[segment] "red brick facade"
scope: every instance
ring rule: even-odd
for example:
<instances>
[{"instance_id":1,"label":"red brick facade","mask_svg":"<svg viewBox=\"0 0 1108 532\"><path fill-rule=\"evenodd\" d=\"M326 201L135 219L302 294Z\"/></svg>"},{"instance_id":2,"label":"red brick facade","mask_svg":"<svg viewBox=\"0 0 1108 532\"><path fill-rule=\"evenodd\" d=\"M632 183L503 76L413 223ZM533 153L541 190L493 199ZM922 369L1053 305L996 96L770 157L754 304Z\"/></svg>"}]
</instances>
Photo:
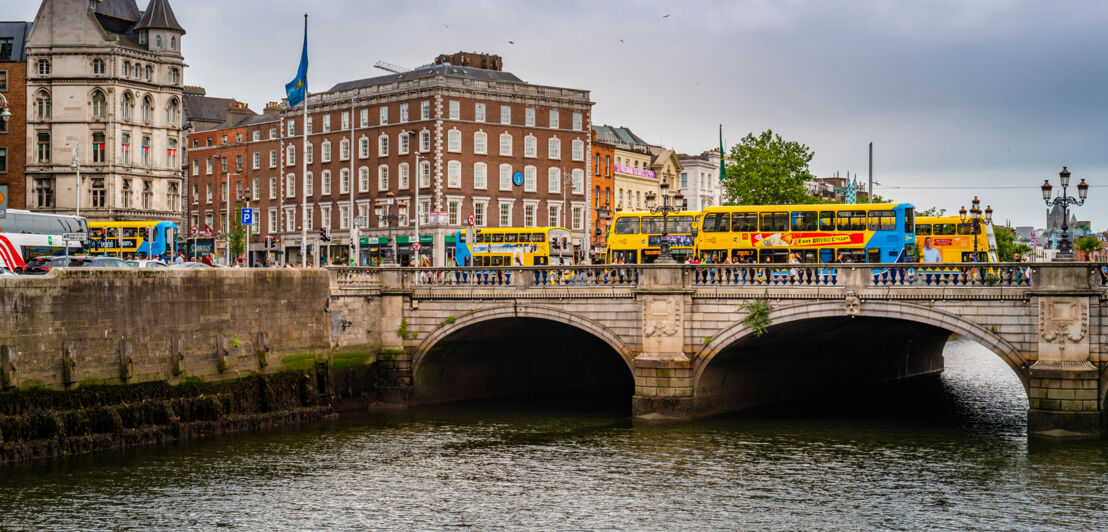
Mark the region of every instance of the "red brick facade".
<instances>
[{"instance_id":1,"label":"red brick facade","mask_svg":"<svg viewBox=\"0 0 1108 532\"><path fill-rule=\"evenodd\" d=\"M609 144L597 142L594 137L591 147L591 184L593 191L590 213L591 226L593 231L592 247L594 252L602 254L606 245L608 228L611 218L614 214L613 196L614 192L614 181L612 172L614 161L614 147Z\"/></svg>"},{"instance_id":2,"label":"red brick facade","mask_svg":"<svg viewBox=\"0 0 1108 532\"><path fill-rule=\"evenodd\" d=\"M4 150L3 156L0 162L0 184L8 185L8 208L24 209L27 204L25 190L26 186L25 173L27 153L26 114L28 107L26 103L26 62L0 62L0 93L7 99L8 109L12 114L0 132L0 149Z\"/></svg>"}]
</instances>

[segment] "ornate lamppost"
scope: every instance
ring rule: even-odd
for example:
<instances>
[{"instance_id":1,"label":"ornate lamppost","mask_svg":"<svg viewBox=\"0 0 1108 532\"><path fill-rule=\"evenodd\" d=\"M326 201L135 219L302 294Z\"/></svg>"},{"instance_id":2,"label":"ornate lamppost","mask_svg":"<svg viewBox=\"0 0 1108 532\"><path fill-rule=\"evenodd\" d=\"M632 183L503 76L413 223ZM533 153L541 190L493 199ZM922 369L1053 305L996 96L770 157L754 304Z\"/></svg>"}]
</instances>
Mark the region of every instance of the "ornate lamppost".
<instances>
[{"instance_id":1,"label":"ornate lamppost","mask_svg":"<svg viewBox=\"0 0 1108 532\"><path fill-rule=\"evenodd\" d=\"M968 218L972 223L972 227L974 239L973 250L973 262L980 262L978 247L978 236L983 225L991 225L993 222L992 217L993 211L989 205L983 212L980 208L980 201L976 195L971 202L971 208L968 212ZM963 205L959 211L960 220L964 224L967 220L967 211Z\"/></svg>"},{"instance_id":2,"label":"ornate lamppost","mask_svg":"<svg viewBox=\"0 0 1108 532\"><path fill-rule=\"evenodd\" d=\"M672 202L668 193L669 183L664 181L660 184L662 200L662 204L658 206L656 201L657 195L652 192L648 192L646 196L646 203L648 211L655 214L661 214L663 218L663 223L662 236L660 244L659 258L655 261L658 263L673 263L674 261L670 252L670 244L668 238L668 215L677 213L685 209L687 204L684 195L679 192L672 197Z\"/></svg>"},{"instance_id":3,"label":"ornate lamppost","mask_svg":"<svg viewBox=\"0 0 1108 532\"><path fill-rule=\"evenodd\" d=\"M390 190L386 195L386 202L379 201L375 202L374 209L375 215L378 217L379 223L383 222L388 228L389 252L385 253L386 257L382 264L391 265L396 264L395 259L398 254L395 241L393 238L393 223L397 222L400 218L398 213L393 213L392 210L395 194ZM405 205L402 201L397 204L397 211ZM388 205L387 210L385 205Z\"/></svg>"},{"instance_id":4,"label":"ornate lamppost","mask_svg":"<svg viewBox=\"0 0 1108 532\"><path fill-rule=\"evenodd\" d=\"M1047 179L1041 187L1044 201L1049 208L1059 204L1062 208L1062 234L1058 242L1058 253L1054 260L1074 260L1071 240L1070 240L1068 223L1069 217L1068 209L1069 205L1083 205L1087 197L1089 186L1083 178L1077 186L1078 192L1078 198L1070 197L1067 190L1071 174L1065 165L1059 175L1060 182L1063 188L1062 194L1057 197L1052 198L1052 186Z\"/></svg>"}]
</instances>

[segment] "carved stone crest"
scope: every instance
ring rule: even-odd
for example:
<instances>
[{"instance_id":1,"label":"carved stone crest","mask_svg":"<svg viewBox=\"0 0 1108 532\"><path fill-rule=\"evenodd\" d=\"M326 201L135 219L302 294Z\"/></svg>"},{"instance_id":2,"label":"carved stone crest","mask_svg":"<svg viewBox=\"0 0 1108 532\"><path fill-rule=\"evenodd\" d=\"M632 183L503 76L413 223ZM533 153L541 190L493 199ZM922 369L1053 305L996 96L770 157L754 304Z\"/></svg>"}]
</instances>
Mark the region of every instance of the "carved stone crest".
<instances>
[{"instance_id":1,"label":"carved stone crest","mask_svg":"<svg viewBox=\"0 0 1108 532\"><path fill-rule=\"evenodd\" d=\"M844 309L847 315L853 317L860 315L861 310L860 305L861 304L860 299L854 292L847 292L844 303Z\"/></svg>"},{"instance_id":2,"label":"carved stone crest","mask_svg":"<svg viewBox=\"0 0 1108 532\"><path fill-rule=\"evenodd\" d=\"M1077 343L1084 339L1087 333L1088 325L1088 310L1087 306L1076 300L1061 301L1055 300L1050 301L1042 300L1039 307L1039 335L1045 342L1072 343Z\"/></svg>"},{"instance_id":3,"label":"carved stone crest","mask_svg":"<svg viewBox=\"0 0 1108 532\"><path fill-rule=\"evenodd\" d=\"M643 301L643 308L644 336L648 337L661 336L673 336L680 330L682 319L682 310L681 299L677 296L671 296L664 299L647 299Z\"/></svg>"}]
</instances>

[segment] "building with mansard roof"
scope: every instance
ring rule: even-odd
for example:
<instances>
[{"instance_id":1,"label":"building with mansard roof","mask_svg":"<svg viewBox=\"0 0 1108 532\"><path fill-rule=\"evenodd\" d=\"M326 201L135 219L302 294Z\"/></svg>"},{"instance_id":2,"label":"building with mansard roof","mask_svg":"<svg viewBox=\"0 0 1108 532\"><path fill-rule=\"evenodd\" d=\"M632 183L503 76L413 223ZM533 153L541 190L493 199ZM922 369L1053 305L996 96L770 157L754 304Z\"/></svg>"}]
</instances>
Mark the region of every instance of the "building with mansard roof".
<instances>
[{"instance_id":1,"label":"building with mansard roof","mask_svg":"<svg viewBox=\"0 0 1108 532\"><path fill-rule=\"evenodd\" d=\"M183 117L183 29L167 0L150 0L145 10L140 10L135 0L42 0L27 40L26 169L27 207L33 210L66 213L79 212L92 220L180 220L182 184L180 154ZM80 180L78 184L76 163L80 163Z\"/></svg>"}]
</instances>

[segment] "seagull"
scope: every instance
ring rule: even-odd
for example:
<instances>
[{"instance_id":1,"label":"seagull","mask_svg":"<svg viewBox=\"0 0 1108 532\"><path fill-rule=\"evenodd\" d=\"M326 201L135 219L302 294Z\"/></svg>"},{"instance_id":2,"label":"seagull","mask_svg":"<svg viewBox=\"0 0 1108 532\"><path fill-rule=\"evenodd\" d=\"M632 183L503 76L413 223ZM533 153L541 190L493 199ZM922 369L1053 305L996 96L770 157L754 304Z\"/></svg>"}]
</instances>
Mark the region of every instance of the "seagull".
<instances>
[{"instance_id":1,"label":"seagull","mask_svg":"<svg viewBox=\"0 0 1108 532\"><path fill-rule=\"evenodd\" d=\"M619 39L619 42L622 43L625 41L623 39Z\"/></svg>"},{"instance_id":2,"label":"seagull","mask_svg":"<svg viewBox=\"0 0 1108 532\"><path fill-rule=\"evenodd\" d=\"M509 39L508 43L513 45L515 44L514 41L510 41Z\"/></svg>"},{"instance_id":3,"label":"seagull","mask_svg":"<svg viewBox=\"0 0 1108 532\"><path fill-rule=\"evenodd\" d=\"M666 18L670 17L670 14L667 14L662 17L662 18Z\"/></svg>"},{"instance_id":4,"label":"seagull","mask_svg":"<svg viewBox=\"0 0 1108 532\"><path fill-rule=\"evenodd\" d=\"M445 26L444 24L445 28L449 29L448 28L450 27L447 23Z\"/></svg>"}]
</instances>

